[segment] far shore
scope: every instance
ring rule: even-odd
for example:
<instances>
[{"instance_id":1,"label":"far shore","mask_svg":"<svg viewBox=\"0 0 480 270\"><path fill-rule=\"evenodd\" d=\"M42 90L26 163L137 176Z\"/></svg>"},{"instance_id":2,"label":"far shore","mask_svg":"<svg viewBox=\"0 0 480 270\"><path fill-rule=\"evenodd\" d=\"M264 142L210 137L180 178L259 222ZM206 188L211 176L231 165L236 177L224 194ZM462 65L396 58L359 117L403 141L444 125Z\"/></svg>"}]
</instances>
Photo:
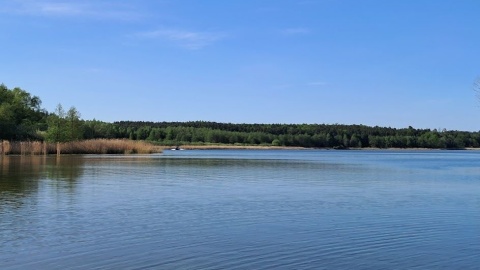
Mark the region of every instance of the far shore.
<instances>
[{"instance_id":1,"label":"far shore","mask_svg":"<svg viewBox=\"0 0 480 270\"><path fill-rule=\"evenodd\" d=\"M472 150L476 151L480 150L480 148L471 148L453 149L431 148L375 148L371 147L361 148L347 148L343 149L327 148L315 148L313 147L309 148L305 147L285 146L279 146L257 145L230 145L224 144L226 145L182 145L178 148L186 150L321 150L354 151L424 151L447 150L452 151L459 150L463 151L468 150ZM175 149L177 146L165 146L163 150L168 150Z\"/></svg>"},{"instance_id":2,"label":"far shore","mask_svg":"<svg viewBox=\"0 0 480 270\"><path fill-rule=\"evenodd\" d=\"M255 145L181 145L179 148L186 150L234 150L238 149L239 150L243 149L246 150L299 150L314 149L312 148L299 147L277 146ZM166 150L175 149L176 146L172 146L168 147L163 148Z\"/></svg>"}]
</instances>

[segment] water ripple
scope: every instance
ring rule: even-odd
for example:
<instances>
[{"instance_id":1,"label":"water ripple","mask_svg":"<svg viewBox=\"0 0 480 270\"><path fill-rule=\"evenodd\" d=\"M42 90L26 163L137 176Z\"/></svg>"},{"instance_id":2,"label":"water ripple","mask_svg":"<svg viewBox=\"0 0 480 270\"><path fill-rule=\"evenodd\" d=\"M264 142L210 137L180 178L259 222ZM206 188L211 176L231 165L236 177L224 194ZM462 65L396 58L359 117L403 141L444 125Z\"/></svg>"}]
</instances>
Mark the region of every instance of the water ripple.
<instances>
[{"instance_id":1,"label":"water ripple","mask_svg":"<svg viewBox=\"0 0 480 270\"><path fill-rule=\"evenodd\" d=\"M71 160L42 159L23 164L21 159L11 159L0 167L0 268L5 269L333 269L476 269L480 262L480 236L477 231L480 226L478 156L472 153L434 156L439 152L403 153L300 151L260 152L254 151L200 152L170 156L107 157L103 156L76 157Z\"/></svg>"}]
</instances>

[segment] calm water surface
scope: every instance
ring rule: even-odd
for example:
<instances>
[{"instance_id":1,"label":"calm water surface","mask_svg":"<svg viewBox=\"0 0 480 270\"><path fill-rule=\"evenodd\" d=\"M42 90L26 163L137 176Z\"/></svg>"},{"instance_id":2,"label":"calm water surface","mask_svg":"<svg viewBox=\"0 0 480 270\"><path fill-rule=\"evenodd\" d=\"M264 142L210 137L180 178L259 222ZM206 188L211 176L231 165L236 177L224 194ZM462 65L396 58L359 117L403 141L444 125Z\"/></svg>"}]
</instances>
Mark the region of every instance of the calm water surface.
<instances>
[{"instance_id":1,"label":"calm water surface","mask_svg":"<svg viewBox=\"0 0 480 270\"><path fill-rule=\"evenodd\" d=\"M317 150L209 151L166 151L161 155L127 156L0 157L0 269L344 269L480 269L480 152L472 151L335 151Z\"/></svg>"}]
</instances>

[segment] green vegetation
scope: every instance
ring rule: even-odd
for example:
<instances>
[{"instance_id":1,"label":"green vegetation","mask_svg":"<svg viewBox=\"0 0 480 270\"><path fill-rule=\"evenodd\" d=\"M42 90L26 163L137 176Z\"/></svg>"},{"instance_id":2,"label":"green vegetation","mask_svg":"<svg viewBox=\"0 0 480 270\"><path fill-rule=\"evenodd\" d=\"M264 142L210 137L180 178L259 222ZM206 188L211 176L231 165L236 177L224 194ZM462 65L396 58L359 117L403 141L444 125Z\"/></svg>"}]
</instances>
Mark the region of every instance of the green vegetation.
<instances>
[{"instance_id":1,"label":"green vegetation","mask_svg":"<svg viewBox=\"0 0 480 270\"><path fill-rule=\"evenodd\" d=\"M0 83L0 139L13 140L39 139L41 137L35 132L38 130L43 130L47 128L46 123L47 112L40 108L41 104L41 100L37 97L32 95L25 91L19 88L9 89L4 85Z\"/></svg>"},{"instance_id":2,"label":"green vegetation","mask_svg":"<svg viewBox=\"0 0 480 270\"><path fill-rule=\"evenodd\" d=\"M75 141L83 139L83 124L80 118L80 114L74 106L70 108L67 113L64 112L63 107L59 104L56 109L54 114L50 114L47 118L47 122L48 130L47 128L45 139L50 142L60 142Z\"/></svg>"},{"instance_id":3,"label":"green vegetation","mask_svg":"<svg viewBox=\"0 0 480 270\"><path fill-rule=\"evenodd\" d=\"M480 148L480 132L472 132L405 128L399 129L387 127L370 127L362 125L290 124L239 124L198 121L190 122L120 122L110 123L94 120L82 120L78 111L72 106L66 113L62 106L58 105L54 113L49 113L45 110L40 108L41 103L40 99L19 88L8 89L3 83L0 87L0 140L19 141L45 141L58 144L91 139L125 139L154 142L159 145L177 145L181 144L198 145L220 144L242 146L248 145L329 148L343 149L350 148L438 148L449 149Z\"/></svg>"},{"instance_id":4,"label":"green vegetation","mask_svg":"<svg viewBox=\"0 0 480 270\"><path fill-rule=\"evenodd\" d=\"M343 149L348 148L364 148L368 147L383 148L436 148L455 149L480 147L480 132L473 132L421 129L415 129L411 127L401 129L382 127L370 127L362 125L290 124L235 124L198 121L194 122L118 122L111 124L110 130L114 130L118 137L152 141L167 145L186 144L207 144L214 143L244 145L287 146Z\"/></svg>"}]
</instances>

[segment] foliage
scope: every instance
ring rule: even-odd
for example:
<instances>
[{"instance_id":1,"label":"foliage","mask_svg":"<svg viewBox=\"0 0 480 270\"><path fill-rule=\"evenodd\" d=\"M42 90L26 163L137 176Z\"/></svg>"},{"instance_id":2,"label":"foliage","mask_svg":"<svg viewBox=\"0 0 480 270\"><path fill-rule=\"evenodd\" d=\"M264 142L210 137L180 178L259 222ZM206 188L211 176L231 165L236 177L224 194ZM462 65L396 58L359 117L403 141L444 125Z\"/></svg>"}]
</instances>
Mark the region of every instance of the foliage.
<instances>
[{"instance_id":1,"label":"foliage","mask_svg":"<svg viewBox=\"0 0 480 270\"><path fill-rule=\"evenodd\" d=\"M47 120L48 128L46 135L46 140L52 142L63 142L67 141L66 125L65 113L63 108L61 104L58 104L54 113L48 116Z\"/></svg>"},{"instance_id":2,"label":"foliage","mask_svg":"<svg viewBox=\"0 0 480 270\"><path fill-rule=\"evenodd\" d=\"M362 148L366 147L385 148L439 148L452 149L470 147L480 147L480 132L449 131L445 130L415 129L411 127L400 129L385 127L370 127L362 125L344 125L336 124L332 125L318 124L238 124L197 121L195 122L130 122L102 123L111 127L107 129L116 131L114 137L153 141L164 144L184 144L215 143L247 145L263 145L329 148ZM95 134L94 138L102 138L102 134Z\"/></svg>"},{"instance_id":3,"label":"foliage","mask_svg":"<svg viewBox=\"0 0 480 270\"><path fill-rule=\"evenodd\" d=\"M29 93L19 88L9 89L4 84L0 84L0 139L11 140L19 140L38 139L37 130L45 130L46 126L46 118L47 114L45 110L41 109L41 101L39 97L33 96Z\"/></svg>"},{"instance_id":4,"label":"foliage","mask_svg":"<svg viewBox=\"0 0 480 270\"><path fill-rule=\"evenodd\" d=\"M61 142L74 141L78 140L83 139L84 134L82 121L80 119L80 114L75 107L71 107L66 113L61 104L58 104L56 108L55 113L49 115L47 119L48 129L46 135L46 140L52 142Z\"/></svg>"},{"instance_id":5,"label":"foliage","mask_svg":"<svg viewBox=\"0 0 480 270\"><path fill-rule=\"evenodd\" d=\"M81 115L80 114L76 108L72 106L67 112L65 116L66 126L65 124L66 131L66 135L67 141L75 141L79 140L83 138L83 124L81 120L80 119Z\"/></svg>"}]
</instances>

